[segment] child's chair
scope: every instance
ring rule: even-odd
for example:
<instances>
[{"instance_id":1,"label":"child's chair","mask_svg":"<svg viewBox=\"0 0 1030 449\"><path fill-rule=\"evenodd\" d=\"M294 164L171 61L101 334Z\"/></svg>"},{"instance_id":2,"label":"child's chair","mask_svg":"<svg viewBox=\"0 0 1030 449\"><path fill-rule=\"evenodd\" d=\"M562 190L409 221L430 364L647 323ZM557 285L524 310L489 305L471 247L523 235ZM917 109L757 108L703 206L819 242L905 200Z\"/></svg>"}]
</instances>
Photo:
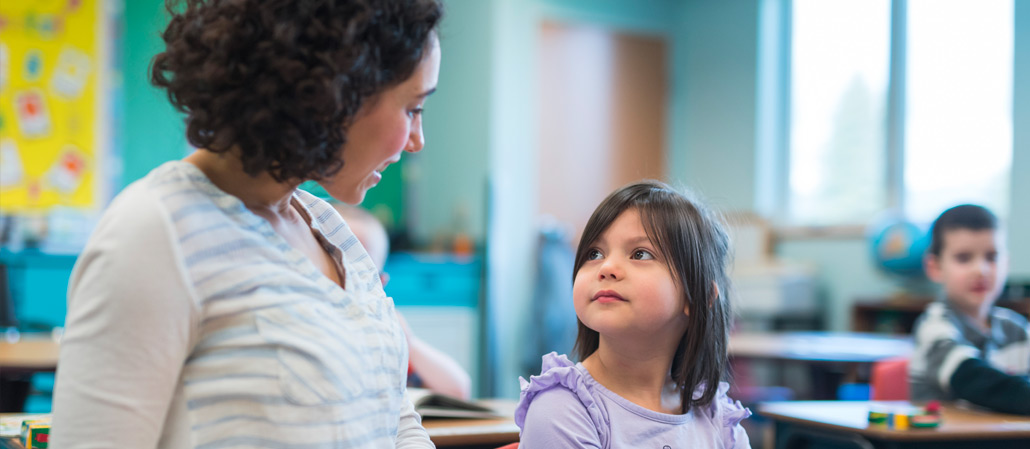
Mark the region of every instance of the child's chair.
<instances>
[{"instance_id":1,"label":"child's chair","mask_svg":"<svg viewBox=\"0 0 1030 449\"><path fill-rule=\"evenodd\" d=\"M909 400L909 389L907 371L909 361L907 357L894 358L878 361L873 364L871 376L872 396L873 400Z\"/></svg>"},{"instance_id":2,"label":"child's chair","mask_svg":"<svg viewBox=\"0 0 1030 449\"><path fill-rule=\"evenodd\" d=\"M519 444L517 441L516 443L512 443L498 448L499 449L518 449Z\"/></svg>"}]
</instances>

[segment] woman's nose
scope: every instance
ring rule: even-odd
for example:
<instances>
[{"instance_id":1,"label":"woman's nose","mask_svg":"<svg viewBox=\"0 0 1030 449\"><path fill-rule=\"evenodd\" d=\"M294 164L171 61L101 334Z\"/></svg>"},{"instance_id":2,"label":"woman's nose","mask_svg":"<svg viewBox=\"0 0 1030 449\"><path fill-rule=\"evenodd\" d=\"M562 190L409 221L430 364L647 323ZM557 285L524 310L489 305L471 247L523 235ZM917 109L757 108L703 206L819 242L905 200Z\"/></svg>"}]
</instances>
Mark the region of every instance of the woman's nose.
<instances>
[{"instance_id":1,"label":"woman's nose","mask_svg":"<svg viewBox=\"0 0 1030 449\"><path fill-rule=\"evenodd\" d=\"M416 153L422 150L424 146L424 136L421 121L421 117L419 114L414 120L409 134L409 138L406 146L404 150L410 153Z\"/></svg>"}]
</instances>

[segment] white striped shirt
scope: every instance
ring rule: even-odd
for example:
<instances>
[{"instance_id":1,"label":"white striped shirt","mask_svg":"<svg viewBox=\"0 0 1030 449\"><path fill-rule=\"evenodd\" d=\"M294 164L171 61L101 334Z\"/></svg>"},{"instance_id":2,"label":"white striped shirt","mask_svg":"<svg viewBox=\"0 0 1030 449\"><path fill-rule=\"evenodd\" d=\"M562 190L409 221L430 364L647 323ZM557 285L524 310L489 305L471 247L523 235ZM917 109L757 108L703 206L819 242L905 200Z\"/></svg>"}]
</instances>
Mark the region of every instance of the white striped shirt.
<instances>
[{"instance_id":1,"label":"white striped shirt","mask_svg":"<svg viewBox=\"0 0 1030 449\"><path fill-rule=\"evenodd\" d=\"M249 211L240 200L219 190L192 163L168 162L124 190L109 207L75 267L69 289L69 309L55 392L53 434L54 447L339 448L432 447L409 401L404 396L408 352L390 300L383 292L375 266L343 220L327 203L299 190L290 201L308 218L315 235L344 268L346 289L341 289L274 231L267 221Z\"/></svg>"}]
</instances>

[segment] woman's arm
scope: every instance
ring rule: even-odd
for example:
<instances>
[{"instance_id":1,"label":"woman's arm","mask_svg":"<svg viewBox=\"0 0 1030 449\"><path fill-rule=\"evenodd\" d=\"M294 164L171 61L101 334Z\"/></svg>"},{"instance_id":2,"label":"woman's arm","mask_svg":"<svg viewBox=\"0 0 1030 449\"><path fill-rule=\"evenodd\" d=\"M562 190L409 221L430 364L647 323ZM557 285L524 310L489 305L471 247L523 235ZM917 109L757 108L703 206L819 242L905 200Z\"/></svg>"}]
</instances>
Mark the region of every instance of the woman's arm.
<instances>
[{"instance_id":1,"label":"woman's arm","mask_svg":"<svg viewBox=\"0 0 1030 449\"><path fill-rule=\"evenodd\" d=\"M426 431L422 426L420 416L415 412L414 407L409 398L405 397L401 408L400 419L398 428L397 449L410 449L431 448L435 447L430 440Z\"/></svg>"},{"instance_id":2,"label":"woman's arm","mask_svg":"<svg viewBox=\"0 0 1030 449\"><path fill-rule=\"evenodd\" d=\"M189 348L195 313L193 294L179 263L180 259L162 210L152 200L121 198L120 205L105 215L75 267L69 289L69 306L65 333L61 344L54 398L52 447L71 448L116 447L153 448L158 444Z\"/></svg>"}]
</instances>

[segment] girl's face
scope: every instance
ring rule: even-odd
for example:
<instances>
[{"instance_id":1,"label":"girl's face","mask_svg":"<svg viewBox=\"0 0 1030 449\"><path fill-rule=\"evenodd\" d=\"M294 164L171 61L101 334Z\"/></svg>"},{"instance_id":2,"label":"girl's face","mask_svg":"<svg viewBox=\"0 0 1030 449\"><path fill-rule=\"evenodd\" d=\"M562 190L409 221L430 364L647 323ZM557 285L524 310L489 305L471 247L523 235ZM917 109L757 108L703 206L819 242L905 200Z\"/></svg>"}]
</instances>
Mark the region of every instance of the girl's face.
<instances>
[{"instance_id":1,"label":"girl's face","mask_svg":"<svg viewBox=\"0 0 1030 449\"><path fill-rule=\"evenodd\" d=\"M330 196L345 203L357 204L363 201L366 192L381 180L381 174L390 164L398 162L403 151L414 153L420 151L424 144L422 128L422 108L427 96L433 92L437 85L441 56L438 38L433 35L429 44L430 49L409 79L384 91L365 102L347 132L347 141L341 153L345 165L334 176L320 182Z\"/></svg>"},{"instance_id":2,"label":"girl's face","mask_svg":"<svg viewBox=\"0 0 1030 449\"><path fill-rule=\"evenodd\" d=\"M659 250L648 238L636 209L628 209L620 214L592 245L587 260L576 274L573 289L574 306L578 317L586 326L598 332L602 338L632 339L664 348L661 344L677 344L686 329L688 310L683 291L673 277Z\"/></svg>"}]
</instances>

